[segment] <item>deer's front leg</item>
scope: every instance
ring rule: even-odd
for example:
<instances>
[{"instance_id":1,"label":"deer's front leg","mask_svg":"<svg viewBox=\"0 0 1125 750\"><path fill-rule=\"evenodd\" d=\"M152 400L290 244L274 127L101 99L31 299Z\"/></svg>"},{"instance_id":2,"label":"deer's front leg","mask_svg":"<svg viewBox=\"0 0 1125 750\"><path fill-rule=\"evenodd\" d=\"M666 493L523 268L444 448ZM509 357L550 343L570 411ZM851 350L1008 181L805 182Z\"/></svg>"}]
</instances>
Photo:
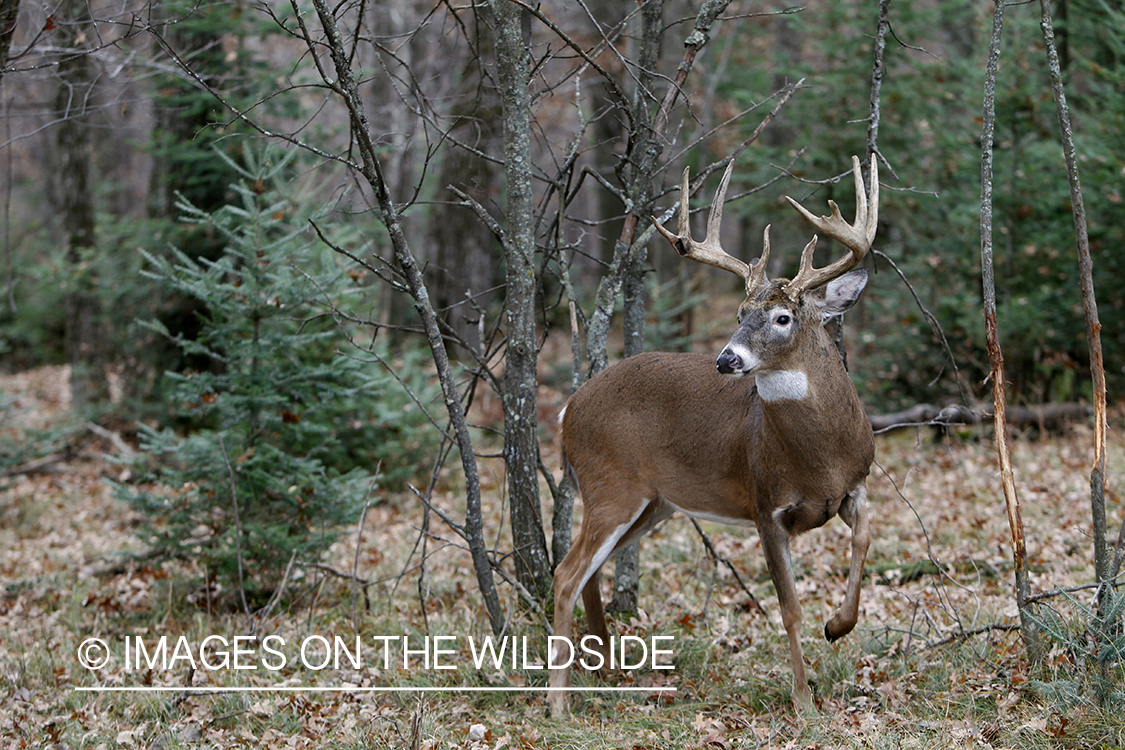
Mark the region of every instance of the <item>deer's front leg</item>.
<instances>
[{"instance_id":1,"label":"deer's front leg","mask_svg":"<svg viewBox=\"0 0 1125 750\"><path fill-rule=\"evenodd\" d=\"M800 709L812 706L811 693L808 684L800 641L802 617L790 555L790 536L788 531L771 518L759 518L759 533L770 575L776 590L783 622L789 641L793 674L794 702Z\"/></svg>"},{"instance_id":2,"label":"deer's front leg","mask_svg":"<svg viewBox=\"0 0 1125 750\"><path fill-rule=\"evenodd\" d=\"M830 642L837 640L850 632L857 623L859 611L859 600L863 573L871 535L866 502L867 495L865 485L861 484L846 497L839 510L839 516L852 530L852 550L845 597L839 609L825 625L825 637Z\"/></svg>"}]
</instances>

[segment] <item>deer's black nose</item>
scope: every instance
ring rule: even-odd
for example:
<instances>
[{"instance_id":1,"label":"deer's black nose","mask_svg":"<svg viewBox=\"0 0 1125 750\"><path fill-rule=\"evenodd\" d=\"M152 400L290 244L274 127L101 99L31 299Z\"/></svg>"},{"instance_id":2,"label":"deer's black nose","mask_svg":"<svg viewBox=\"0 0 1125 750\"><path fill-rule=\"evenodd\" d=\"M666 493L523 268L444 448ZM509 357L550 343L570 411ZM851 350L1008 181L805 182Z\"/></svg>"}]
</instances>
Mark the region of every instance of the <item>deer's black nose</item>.
<instances>
[{"instance_id":1,"label":"deer's black nose","mask_svg":"<svg viewBox=\"0 0 1125 750\"><path fill-rule=\"evenodd\" d=\"M731 374L742 371L742 361L740 357L728 349L724 349L719 356L717 360L717 370L723 374Z\"/></svg>"}]
</instances>

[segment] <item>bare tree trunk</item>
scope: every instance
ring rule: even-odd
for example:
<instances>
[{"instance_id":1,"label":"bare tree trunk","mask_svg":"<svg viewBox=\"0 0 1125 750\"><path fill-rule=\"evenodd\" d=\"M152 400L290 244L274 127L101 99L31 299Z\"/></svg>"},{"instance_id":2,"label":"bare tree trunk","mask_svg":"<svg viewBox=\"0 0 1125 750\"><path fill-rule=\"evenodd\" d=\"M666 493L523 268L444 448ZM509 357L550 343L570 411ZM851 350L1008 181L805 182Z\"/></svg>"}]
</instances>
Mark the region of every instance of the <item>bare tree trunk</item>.
<instances>
[{"instance_id":1,"label":"bare tree trunk","mask_svg":"<svg viewBox=\"0 0 1125 750\"><path fill-rule=\"evenodd\" d=\"M640 44L637 56L636 88L633 101L634 144L630 168L624 172L633 178L626 188L633 214L651 215L653 184L657 157L663 147L649 142L654 96L650 90L660 58L660 45L663 32L663 0L652 0L642 6ZM646 290L647 252L645 247L639 246L624 269L624 356L628 358L644 351L644 331L646 312ZM614 594L608 606L609 611L632 612L637 609L639 582L639 540L619 550L615 560Z\"/></svg>"},{"instance_id":2,"label":"bare tree trunk","mask_svg":"<svg viewBox=\"0 0 1125 750\"><path fill-rule=\"evenodd\" d=\"M0 83L8 63L12 39L15 31L19 10L19 0L0 0ZM7 300L11 312L15 312L13 261L9 234L10 228L9 208L10 204L11 180L7 180L4 188L3 205L4 234L2 238L5 256ZM11 147L5 150L7 172L11 174Z\"/></svg>"},{"instance_id":3,"label":"bare tree trunk","mask_svg":"<svg viewBox=\"0 0 1125 750\"><path fill-rule=\"evenodd\" d=\"M707 0L699 11L692 31L684 41L685 53L658 109L651 127L642 133L634 132L630 136L644 142L644 149L629 149L638 162L631 184L642 184L645 174L651 181L659 157L662 152L669 114L680 94L698 53L708 43L710 30L718 17L729 4L729 0ZM632 254L641 251L634 244L637 227L641 219L640 206L633 206L626 219L609 268L599 284L596 296L595 309L587 327L587 347L590 377L602 370L608 365L607 339L615 302L624 282L625 269L629 267Z\"/></svg>"},{"instance_id":4,"label":"bare tree trunk","mask_svg":"<svg viewBox=\"0 0 1125 750\"><path fill-rule=\"evenodd\" d=\"M7 66L12 39L15 31L19 10L20 0L0 0L0 79Z\"/></svg>"},{"instance_id":5,"label":"bare tree trunk","mask_svg":"<svg viewBox=\"0 0 1125 750\"><path fill-rule=\"evenodd\" d=\"M1029 584L1024 533L1020 504L1014 481L1005 413L1006 404L1004 362L997 332L996 297L992 240L992 208L993 151L995 120L995 89L1000 50L1004 3L996 2L992 35L986 78L983 108L981 218L980 224L984 306L987 346L992 369L995 438L1011 534L1015 572L1015 597L1021 620L1021 632L1029 660L1034 664L1041 663L1043 656L1039 633L1029 617Z\"/></svg>"},{"instance_id":6,"label":"bare tree trunk","mask_svg":"<svg viewBox=\"0 0 1125 750\"><path fill-rule=\"evenodd\" d=\"M1056 105L1065 160L1067 168L1076 238L1088 344L1090 354L1094 404L1095 430L1094 462L1090 478L1093 540L1096 578L1102 586L1099 597L1112 598L1113 588L1109 585L1114 576L1107 544L1107 526L1104 493L1105 487L1106 445L1106 391L1105 372L1100 334L1101 325L1099 320L1093 280L1093 266L1091 257L1082 189L1079 175L1076 151L1062 78L1059 55L1054 43L1054 35L1049 2L1040 0L1041 22Z\"/></svg>"},{"instance_id":7,"label":"bare tree trunk","mask_svg":"<svg viewBox=\"0 0 1125 750\"><path fill-rule=\"evenodd\" d=\"M73 52L62 58L57 66L56 115L60 120L56 130L55 150L58 156L58 196L67 249L67 259L71 273L65 300L66 326L65 338L67 355L71 368L71 396L73 409L82 411L104 400L108 394L101 327L99 301L95 293L96 265L92 256L95 248L95 211L91 170L93 158L89 104L95 82L90 58L80 47L89 22L88 8L83 0L71 0L61 9L65 16L59 27L60 42Z\"/></svg>"},{"instance_id":8,"label":"bare tree trunk","mask_svg":"<svg viewBox=\"0 0 1125 750\"><path fill-rule=\"evenodd\" d=\"M446 349L421 271L399 223L397 206L389 193L347 52L334 17L325 0L313 0L314 7L323 27L336 76L334 81L326 82L342 99L349 112L352 134L362 161L360 172L375 193L383 221L389 233L397 262L422 323L438 373L444 400L458 447L466 483L466 517L464 526L459 530L467 541L478 583L493 633L499 635L505 630L505 623L483 534L479 473L472 441ZM314 55L318 46L302 25L305 40ZM294 1L294 12L301 18L299 9Z\"/></svg>"},{"instance_id":9,"label":"bare tree trunk","mask_svg":"<svg viewBox=\"0 0 1125 750\"><path fill-rule=\"evenodd\" d=\"M644 336L646 289L645 285L646 255L643 248L634 257L626 269L623 287L624 315L624 357L628 358L644 351ZM615 556L613 596L607 604L607 610L613 612L635 612L638 607L640 567L640 539L618 550Z\"/></svg>"},{"instance_id":10,"label":"bare tree trunk","mask_svg":"<svg viewBox=\"0 0 1125 750\"><path fill-rule=\"evenodd\" d=\"M884 74L884 55L886 44L886 36L890 26L889 19L889 12L890 0L880 0L878 21L874 44L872 81L870 93L870 111L867 132L867 155L878 154L878 138L881 119L881 90ZM864 159L865 172L870 159ZM870 182L869 174L866 182Z\"/></svg>"},{"instance_id":11,"label":"bare tree trunk","mask_svg":"<svg viewBox=\"0 0 1125 750\"><path fill-rule=\"evenodd\" d=\"M505 457L508 477L511 520L517 578L528 591L545 601L550 593L552 581L539 497L539 451L537 429L537 365L538 345L535 334L535 302L538 286L535 258L534 216L535 212L531 171L530 52L530 15L509 0L492 0L491 8L495 20L497 71L505 129L506 205L507 226L505 232L507 349L502 399L505 417Z\"/></svg>"},{"instance_id":12,"label":"bare tree trunk","mask_svg":"<svg viewBox=\"0 0 1125 750\"><path fill-rule=\"evenodd\" d=\"M685 54L654 115L649 115L651 85L658 59L663 3L647 3L643 12L642 48L641 57L648 63L639 65L637 93L634 102L634 116L644 120L633 120L627 157L632 161L626 190L631 199L631 205L608 268L598 285L594 311L586 326L589 367L587 377L594 376L608 366L607 338L616 300L628 278L630 269L644 269L645 251L643 244L635 242L638 224L651 211L652 183L663 147L669 114L680 94L698 53L707 44L713 23L729 4L729 0L708 0L699 11L692 31L684 42ZM638 556L637 552L625 552L624 561L616 576L623 593L616 594L610 608L620 611L636 609ZM567 506L554 514L553 527L556 536L572 526L571 508ZM637 339L635 310L632 335L627 331L626 339ZM556 546L556 559L562 559ZM643 347L643 328L639 337Z\"/></svg>"}]
</instances>

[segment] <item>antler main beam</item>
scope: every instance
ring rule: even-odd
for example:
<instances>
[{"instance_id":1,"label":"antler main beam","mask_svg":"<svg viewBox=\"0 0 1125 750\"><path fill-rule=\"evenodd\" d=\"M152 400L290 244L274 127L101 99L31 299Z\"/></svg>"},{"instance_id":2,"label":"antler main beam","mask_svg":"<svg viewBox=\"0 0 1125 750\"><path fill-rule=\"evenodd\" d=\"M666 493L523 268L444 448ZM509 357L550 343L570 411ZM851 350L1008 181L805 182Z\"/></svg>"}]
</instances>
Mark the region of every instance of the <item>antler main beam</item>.
<instances>
[{"instance_id":1,"label":"antler main beam","mask_svg":"<svg viewBox=\"0 0 1125 750\"><path fill-rule=\"evenodd\" d=\"M720 268L735 274L744 280L748 296L764 277L765 262L769 253L768 226L766 230L764 249L760 261L753 267L725 252L720 245L720 227L727 188L733 171L734 163L732 158L725 171L717 193L712 203L708 219L705 238L701 243L692 239L690 230L689 187L689 168L685 168L682 176L678 234L668 231L654 218L654 224L659 231L673 246L680 256Z\"/></svg>"}]
</instances>

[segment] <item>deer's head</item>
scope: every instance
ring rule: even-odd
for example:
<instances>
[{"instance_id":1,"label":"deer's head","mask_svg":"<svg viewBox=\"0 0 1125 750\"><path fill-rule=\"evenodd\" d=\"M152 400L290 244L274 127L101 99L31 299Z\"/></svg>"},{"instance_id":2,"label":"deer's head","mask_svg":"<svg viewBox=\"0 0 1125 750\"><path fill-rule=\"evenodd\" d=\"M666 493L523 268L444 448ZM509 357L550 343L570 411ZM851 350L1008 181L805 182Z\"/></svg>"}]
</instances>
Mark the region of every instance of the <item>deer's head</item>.
<instances>
[{"instance_id":1,"label":"deer's head","mask_svg":"<svg viewBox=\"0 0 1125 750\"><path fill-rule=\"evenodd\" d=\"M802 389L801 378L807 374L812 349L820 349L828 341L822 326L829 319L844 312L855 303L867 283L867 270L856 268L872 246L878 219L878 176L875 155L871 155L871 201L865 191L858 158L853 157L857 207L855 222L847 224L834 201L828 201L832 216L816 217L788 196L789 202L818 230L845 245L851 252L821 269L811 264L818 237L814 235L802 252L799 273L792 279L768 279L766 271L770 248L769 226L765 227L761 257L748 264L724 252L718 239L724 201L734 162L728 166L711 207L705 238L701 243L691 238L688 207L689 175L686 168L683 175L678 235L656 226L681 256L727 270L744 279L746 296L738 311L738 328L717 359L718 371L733 375L756 374L764 398L774 391L781 397L793 397ZM771 385L784 387L779 391L769 389Z\"/></svg>"}]
</instances>

